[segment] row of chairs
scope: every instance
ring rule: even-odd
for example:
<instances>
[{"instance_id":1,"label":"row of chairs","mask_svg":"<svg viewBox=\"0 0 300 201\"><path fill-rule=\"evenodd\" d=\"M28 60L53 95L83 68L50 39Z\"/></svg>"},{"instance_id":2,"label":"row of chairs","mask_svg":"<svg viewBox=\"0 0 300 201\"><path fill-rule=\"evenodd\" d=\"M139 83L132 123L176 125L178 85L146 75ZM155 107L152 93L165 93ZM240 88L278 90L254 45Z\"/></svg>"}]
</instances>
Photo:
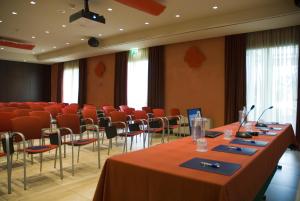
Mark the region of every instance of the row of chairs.
<instances>
[{"instance_id":1,"label":"row of chairs","mask_svg":"<svg viewBox=\"0 0 300 201\"><path fill-rule=\"evenodd\" d=\"M93 146L96 142L98 150L98 168L100 168L100 132L102 135L102 143L104 138L104 132L109 140L108 153L112 147L112 138L119 136L125 138L123 152L127 152L127 137L131 138L130 150L132 149L133 137L138 135L143 134L143 147L145 147L146 138L148 135L148 147L152 141L152 137L151 133L161 133L163 143L166 128L170 130L169 119L165 117L156 117L144 111L132 111L131 115L121 111L114 111L109 113L107 117L99 116L97 110L94 106L86 106L81 112L82 118L77 114L73 114L75 110L71 113L57 114L56 119L59 130L51 130L51 116L50 112L44 111L28 111L28 114L13 111L11 112L0 112L0 132L10 132L3 135L3 139L11 139L9 142L3 141L3 145L11 144L10 149L3 148L4 153L1 153L0 156L10 158L15 150L13 143L23 144L17 147L17 153L23 151L24 179L24 190L27 186L26 177L26 153L32 156L34 154L40 154L40 171L42 171L42 161L43 153L51 150L55 150L55 164L56 166L57 152L59 152L60 170L60 176L63 180L62 157L62 152L61 148L63 144L65 153L66 153L66 145L72 145L72 175L74 175L74 147L78 146L78 153L77 162L79 159L79 152L81 146L93 143ZM10 179L12 159L7 159L8 173ZM92 132L94 136L85 138L82 131ZM34 140L39 140L39 146L33 146ZM11 179L8 183L9 187L9 194L11 191ZM81 125L82 120L85 124ZM49 140L48 144L44 143ZM118 128L121 132L117 132ZM50 129L44 129L50 127Z\"/></svg>"}]
</instances>

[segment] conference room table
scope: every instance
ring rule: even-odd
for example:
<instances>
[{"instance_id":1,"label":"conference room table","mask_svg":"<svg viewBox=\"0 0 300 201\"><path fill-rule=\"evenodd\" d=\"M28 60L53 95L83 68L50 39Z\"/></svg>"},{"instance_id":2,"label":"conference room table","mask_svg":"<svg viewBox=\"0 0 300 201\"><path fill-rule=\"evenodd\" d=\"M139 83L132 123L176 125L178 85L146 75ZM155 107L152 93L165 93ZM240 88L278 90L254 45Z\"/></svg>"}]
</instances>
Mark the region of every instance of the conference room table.
<instances>
[{"instance_id":1,"label":"conference room table","mask_svg":"<svg viewBox=\"0 0 300 201\"><path fill-rule=\"evenodd\" d=\"M164 144L160 144L149 148L120 155L113 156L107 159L103 168L94 196L94 201L201 201L252 201L264 186L266 182L273 174L279 160L289 145L295 144L295 137L293 129L290 124L273 125L273 126L283 128L279 131L272 131L278 134L275 136L268 136L264 135L254 136L251 140L267 141L268 143L265 147L261 147L245 145L237 145L240 147L249 147L257 149L257 152L251 156L214 151L212 149L219 145L233 145L230 140L224 139L224 134L214 138L207 138L208 146L208 152L196 152L196 146L191 137L186 137ZM182 167L179 165L193 158L202 158L206 159L240 164L240 168L234 174L230 176ZM212 129L210 130L219 131L232 130L234 135L240 124L235 123Z\"/></svg>"}]
</instances>

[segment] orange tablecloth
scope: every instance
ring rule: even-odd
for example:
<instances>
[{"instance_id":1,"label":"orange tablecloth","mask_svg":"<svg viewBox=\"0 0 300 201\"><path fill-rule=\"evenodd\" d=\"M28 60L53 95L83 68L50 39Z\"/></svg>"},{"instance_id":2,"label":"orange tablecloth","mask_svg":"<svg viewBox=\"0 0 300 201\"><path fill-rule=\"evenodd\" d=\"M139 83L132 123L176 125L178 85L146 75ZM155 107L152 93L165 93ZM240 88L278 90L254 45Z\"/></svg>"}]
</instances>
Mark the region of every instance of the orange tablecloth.
<instances>
[{"instance_id":1,"label":"orange tablecloth","mask_svg":"<svg viewBox=\"0 0 300 201\"><path fill-rule=\"evenodd\" d=\"M285 125L281 131L277 131L278 136L257 136L252 139L259 140L270 141L266 147L254 147L259 150L253 155L249 156L212 151L210 150L219 144L229 144L230 141L223 139L223 135L216 138L207 139L209 151L204 153L196 152L196 146L189 137L184 138L165 144L158 145L147 149L109 158L104 165L102 172L94 197L93 201L200 201L252 201L263 186L268 178L272 173L280 158L288 146L294 143L295 137L291 125ZM241 168L231 176L226 176L213 173L185 168L178 166L182 163L195 157L217 160L241 164ZM239 125L235 123L214 129L220 131L227 129L231 129L236 130ZM251 147L246 145L237 145L241 147Z\"/></svg>"}]
</instances>

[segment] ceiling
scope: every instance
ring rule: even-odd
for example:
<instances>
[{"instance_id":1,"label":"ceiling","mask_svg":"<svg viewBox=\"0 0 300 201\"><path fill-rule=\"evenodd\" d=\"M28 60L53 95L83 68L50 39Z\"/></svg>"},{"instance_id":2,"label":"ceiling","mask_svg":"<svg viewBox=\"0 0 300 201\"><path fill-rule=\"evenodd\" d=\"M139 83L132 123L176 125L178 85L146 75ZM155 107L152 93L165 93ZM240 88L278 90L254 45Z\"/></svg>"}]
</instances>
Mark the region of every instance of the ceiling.
<instances>
[{"instance_id":1,"label":"ceiling","mask_svg":"<svg viewBox=\"0 0 300 201\"><path fill-rule=\"evenodd\" d=\"M159 0L167 7L160 16L154 16L126 6L113 0L90 0L90 10L106 17L106 24L97 23L89 21L69 23L69 16L83 8L83 0L35 0L36 4L30 4L31 0L0 0L0 37L8 38L36 45L33 50L22 50L0 46L0 59L48 64L115 52L135 48L147 47L157 45L174 43L221 36L232 34L257 31L296 25L300 25L300 8L295 6L294 0L253 0L249 1L237 0ZM100 46L96 48L88 47L87 42L89 37L97 37L100 41ZM212 6L218 6L218 9L213 9ZM18 15L11 14L14 10Z\"/></svg>"}]
</instances>

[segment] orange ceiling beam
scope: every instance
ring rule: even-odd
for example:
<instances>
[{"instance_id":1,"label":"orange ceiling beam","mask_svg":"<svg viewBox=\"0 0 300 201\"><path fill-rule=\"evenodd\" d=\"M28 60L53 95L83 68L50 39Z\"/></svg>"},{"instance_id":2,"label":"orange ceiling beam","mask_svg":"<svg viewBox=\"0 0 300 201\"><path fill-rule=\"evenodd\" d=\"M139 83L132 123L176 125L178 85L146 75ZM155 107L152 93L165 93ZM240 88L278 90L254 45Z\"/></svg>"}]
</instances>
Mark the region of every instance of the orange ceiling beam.
<instances>
[{"instance_id":1,"label":"orange ceiling beam","mask_svg":"<svg viewBox=\"0 0 300 201\"><path fill-rule=\"evenodd\" d=\"M4 46L9 47L20 49L31 50L35 47L35 45L22 43L20 43L4 40L0 40L0 46Z\"/></svg>"},{"instance_id":2,"label":"orange ceiling beam","mask_svg":"<svg viewBox=\"0 0 300 201\"><path fill-rule=\"evenodd\" d=\"M161 4L154 0L114 0L116 1L123 4L128 6L139 10L150 14L153 15L157 16L159 15L165 10L166 6Z\"/></svg>"}]
</instances>

